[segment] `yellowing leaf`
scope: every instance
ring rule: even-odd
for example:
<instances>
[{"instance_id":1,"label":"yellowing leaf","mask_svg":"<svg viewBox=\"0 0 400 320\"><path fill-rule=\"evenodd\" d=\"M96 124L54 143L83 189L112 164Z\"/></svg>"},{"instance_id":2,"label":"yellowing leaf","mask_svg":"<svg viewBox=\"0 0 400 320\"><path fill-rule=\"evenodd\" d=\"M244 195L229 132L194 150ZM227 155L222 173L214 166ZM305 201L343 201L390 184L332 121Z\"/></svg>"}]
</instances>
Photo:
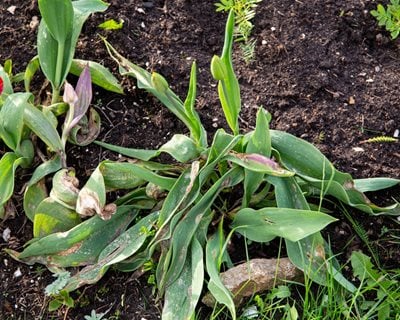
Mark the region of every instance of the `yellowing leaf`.
<instances>
[{"instance_id":1,"label":"yellowing leaf","mask_svg":"<svg viewBox=\"0 0 400 320\"><path fill-rule=\"evenodd\" d=\"M120 21L118 22L113 19L110 19L100 24L99 27L106 30L117 30L122 29L124 22L124 20L120 19Z\"/></svg>"}]
</instances>

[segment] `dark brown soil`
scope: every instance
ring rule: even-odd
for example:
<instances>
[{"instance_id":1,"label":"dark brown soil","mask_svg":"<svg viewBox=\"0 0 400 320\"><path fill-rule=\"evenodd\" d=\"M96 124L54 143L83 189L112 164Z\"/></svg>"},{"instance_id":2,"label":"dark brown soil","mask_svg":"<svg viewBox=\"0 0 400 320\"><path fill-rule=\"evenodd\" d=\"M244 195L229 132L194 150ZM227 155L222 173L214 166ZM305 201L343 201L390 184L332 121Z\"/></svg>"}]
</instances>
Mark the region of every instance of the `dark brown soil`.
<instances>
[{"instance_id":1,"label":"dark brown soil","mask_svg":"<svg viewBox=\"0 0 400 320\"><path fill-rule=\"evenodd\" d=\"M362 143L369 138L381 135L392 136L396 129L400 129L400 113L399 40L391 41L386 32L379 28L369 12L376 5L376 1L362 0L266 0L260 4L254 21L255 27L253 34L257 42L254 61L249 64L243 62L239 50L235 50L235 66L242 89L242 103L241 124L244 132L253 129L256 111L261 105L273 115L272 127L287 131L314 143L339 169L350 173L356 178L377 176L400 177L400 143ZM135 63L163 74L177 93L184 99L187 88L191 63L197 61L199 78L197 108L211 137L216 127L226 127L219 105L214 81L209 73L209 62L214 54L219 54L222 48L225 16L216 12L212 1L176 0L127 1L111 0L110 7L105 13L92 16L85 24L75 57L101 62L117 73L115 63L110 59L98 34L105 36L120 53ZM63 308L57 313L48 313L43 289L52 281L51 274L39 266L28 267L12 260L4 253L0 251L0 319L81 319L93 309L103 312L111 307L108 317L115 315L115 319L159 319L159 311L144 277L136 281L131 275L111 272L96 285L88 287L75 295L77 307L69 310ZM184 126L152 97L135 89L133 80L123 79L126 95L111 94L96 88L94 103L102 118L101 140L121 146L143 148L157 148L175 133L185 132ZM15 72L23 71L27 63L36 53L35 45L37 28L30 25L33 17L39 16L36 1L2 0L0 4L0 63L12 58ZM371 217L357 213L379 254L383 266L397 267L400 260L400 247L390 236L400 228L396 219ZM0 233L8 227L12 237L7 244L0 238L0 249L7 248L20 249L31 236L31 224L25 220L19 199L13 200L15 215L0 224ZM83 148L73 147L69 149L69 165L76 168L80 179L84 182L100 160L114 156L94 145ZM338 217L342 220L326 232L336 252L342 252L345 244L349 242L345 255L352 250L364 247L353 231L345 217ZM400 188L396 187L370 196L381 204L384 199L400 201ZM123 29L118 31L104 31L98 28L98 24L109 18L125 20ZM13 15L7 9L12 5L17 6ZM18 268L22 274L18 278L13 275ZM0 156L6 148L0 144ZM19 181L20 189L24 181Z\"/></svg>"}]
</instances>

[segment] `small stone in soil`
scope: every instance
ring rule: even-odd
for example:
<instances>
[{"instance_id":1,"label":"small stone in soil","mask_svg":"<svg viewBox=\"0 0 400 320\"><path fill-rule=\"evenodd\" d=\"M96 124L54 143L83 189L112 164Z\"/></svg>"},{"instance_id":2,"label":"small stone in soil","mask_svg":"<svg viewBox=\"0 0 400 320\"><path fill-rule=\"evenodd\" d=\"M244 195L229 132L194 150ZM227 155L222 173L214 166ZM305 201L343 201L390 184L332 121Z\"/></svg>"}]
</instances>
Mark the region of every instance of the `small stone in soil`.
<instances>
[{"instance_id":1,"label":"small stone in soil","mask_svg":"<svg viewBox=\"0 0 400 320\"><path fill-rule=\"evenodd\" d=\"M3 230L3 232L2 237L5 242L8 242L10 238L11 234L11 230L7 227L7 228Z\"/></svg>"}]
</instances>

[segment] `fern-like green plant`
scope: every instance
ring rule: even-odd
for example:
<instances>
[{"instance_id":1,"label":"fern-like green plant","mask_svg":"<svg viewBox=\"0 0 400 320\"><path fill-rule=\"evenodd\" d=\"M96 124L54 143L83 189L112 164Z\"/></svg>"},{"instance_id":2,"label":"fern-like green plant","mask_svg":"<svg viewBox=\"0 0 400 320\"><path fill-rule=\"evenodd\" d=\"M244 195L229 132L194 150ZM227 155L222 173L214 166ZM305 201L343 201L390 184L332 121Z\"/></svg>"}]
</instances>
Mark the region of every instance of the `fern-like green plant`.
<instances>
[{"instance_id":1,"label":"fern-like green plant","mask_svg":"<svg viewBox=\"0 0 400 320\"><path fill-rule=\"evenodd\" d=\"M242 52L242 56L246 63L248 63L253 59L254 55L256 41L253 39L251 39L251 33L254 27L251 21L255 15L255 10L257 6L262 0L220 0L220 2L215 3L217 13L218 12L227 11L233 10L235 14L235 41L240 42L240 47Z\"/></svg>"},{"instance_id":2,"label":"fern-like green plant","mask_svg":"<svg viewBox=\"0 0 400 320\"><path fill-rule=\"evenodd\" d=\"M391 0L386 9L382 4L378 4L376 10L372 10L370 13L378 20L378 26L385 26L386 30L390 32L392 39L396 39L400 33L400 0Z\"/></svg>"}]
</instances>

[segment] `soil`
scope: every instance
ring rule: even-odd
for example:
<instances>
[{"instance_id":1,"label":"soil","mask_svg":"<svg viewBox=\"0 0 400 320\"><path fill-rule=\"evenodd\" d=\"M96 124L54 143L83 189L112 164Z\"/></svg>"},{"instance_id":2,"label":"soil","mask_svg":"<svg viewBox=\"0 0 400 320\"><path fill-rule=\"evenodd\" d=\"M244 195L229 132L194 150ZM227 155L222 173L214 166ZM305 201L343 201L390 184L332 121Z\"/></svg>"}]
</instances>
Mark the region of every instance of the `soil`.
<instances>
[{"instance_id":1,"label":"soil","mask_svg":"<svg viewBox=\"0 0 400 320\"><path fill-rule=\"evenodd\" d=\"M400 143L364 143L369 138L382 135L393 136L396 129L400 129L400 80L399 71L400 55L399 40L392 41L387 33L379 27L369 11L376 7L376 1L362 0L268 0L260 3L255 17L253 34L256 44L254 60L248 64L243 61L239 49L235 47L234 62L242 91L241 125L243 132L253 129L256 111L261 105L273 115L271 127L289 132L313 143L342 171L350 172L355 178L382 176L400 178ZM223 119L218 100L215 83L209 72L209 64L213 55L221 52L226 15L215 12L214 1L174 0L125 1L111 0L109 9L105 13L94 15L85 23L75 57L101 62L117 74L116 65L108 55L98 34L105 36L120 53L136 64L164 75L178 95L185 98L191 65L195 59L198 66L198 95L196 107L210 135L219 127L227 127ZM135 279L132 275L110 272L97 284L85 288L74 295L77 307L49 313L43 289L52 281L51 274L40 266L29 267L16 262L0 251L0 319L81 319L93 309L101 313L111 308L107 316L114 315L116 319L159 319L161 306L154 299L146 278ZM94 103L102 118L102 130L98 139L121 146L140 148L157 148L174 134L187 131L170 112L152 97L136 89L134 80L122 79L126 95L117 95L95 88ZM36 1L2 0L0 4L0 63L12 58L15 73L23 71L27 63L36 53L35 47L37 27L31 23L39 14ZM393 236L399 233L399 221L389 217L369 217L364 214L353 212L367 230L370 241L379 253L381 265L389 268L397 267L400 260L400 247ZM11 231L11 239L6 243L0 238L0 249L9 248L20 249L31 236L32 226L24 216L21 207L21 197L17 196L12 200L11 217L0 223L0 234L8 227ZM69 165L77 169L81 181L85 181L100 160L116 156L95 145L84 147L70 147L68 153ZM344 216L337 217L341 220L326 231L335 252L344 252L346 257L354 249L366 249ZM394 187L386 191L369 195L372 200L384 205L385 199L400 201L400 187ZM123 30L105 31L98 28L99 23L111 18L124 20ZM23 184L29 177L29 172L21 172L22 180L17 182L18 191L23 192ZM5 152L5 147L0 144L0 156ZM6 9L16 5L13 14Z\"/></svg>"}]
</instances>

